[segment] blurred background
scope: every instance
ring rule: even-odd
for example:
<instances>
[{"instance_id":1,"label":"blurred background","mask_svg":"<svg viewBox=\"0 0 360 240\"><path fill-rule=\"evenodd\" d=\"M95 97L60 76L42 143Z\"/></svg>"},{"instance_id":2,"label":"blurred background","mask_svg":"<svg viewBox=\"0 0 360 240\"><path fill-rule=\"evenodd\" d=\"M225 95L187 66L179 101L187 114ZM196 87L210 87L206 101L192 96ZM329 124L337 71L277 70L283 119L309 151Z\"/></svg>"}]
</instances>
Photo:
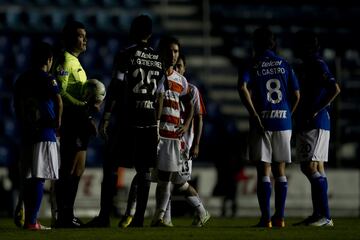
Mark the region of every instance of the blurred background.
<instances>
[{"instance_id":1,"label":"blurred background","mask_svg":"<svg viewBox=\"0 0 360 240\"><path fill-rule=\"evenodd\" d=\"M236 89L238 76L251 56L251 35L254 29L261 25L267 25L275 32L278 43L278 53L292 63L296 62L292 47L294 33L303 28L312 29L319 35L322 53L343 90L332 106L332 130L328 170L330 203L335 216L360 216L359 136L360 130L358 118L360 111L360 60L359 49L360 37L358 25L360 14L360 4L355 1L338 1L328 0L325 5L320 1L286 1L246 0L238 1L224 0L220 1L210 0L71 0L0 0L0 197L0 215L11 216L18 188L18 177L16 173L16 163L19 153L19 136L14 117L12 94L13 85L19 74L27 68L29 51L34 40L43 40L56 46L60 45L60 33L66 21L72 19L83 22L87 28L88 38L87 51L79 58L89 78L97 78L109 85L114 54L128 44L127 37L130 24L134 17L143 13L150 15L154 21L153 47L163 34L171 34L179 39L187 59L187 71L185 75L189 81L198 86L203 96L207 109L199 158L194 161L193 183L199 190L205 204L214 215L225 216L240 216L257 215L256 185L255 170L246 158L246 141L248 130L248 114L241 102ZM88 151L87 170L82 180L77 201L77 210L80 215L88 216L97 214L99 202L100 184L102 176L101 168L104 142L99 138L94 138ZM310 189L306 179L301 174L298 165L292 164L288 169L289 186L288 215L307 215L311 210ZM133 170L121 170L118 183L119 193L114 205L114 213L121 214ZM174 209L175 214L185 206L180 198ZM149 205L149 215L152 210L154 202L152 193ZM45 206L43 214L50 214Z\"/></svg>"}]
</instances>

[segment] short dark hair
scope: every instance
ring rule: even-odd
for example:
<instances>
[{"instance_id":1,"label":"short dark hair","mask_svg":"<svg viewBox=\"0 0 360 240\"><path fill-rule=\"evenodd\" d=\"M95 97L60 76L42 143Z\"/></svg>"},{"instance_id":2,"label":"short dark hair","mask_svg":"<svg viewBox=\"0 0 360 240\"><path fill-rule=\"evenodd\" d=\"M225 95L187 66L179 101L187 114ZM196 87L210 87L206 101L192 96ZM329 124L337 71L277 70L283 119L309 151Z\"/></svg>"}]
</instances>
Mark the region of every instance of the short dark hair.
<instances>
[{"instance_id":1,"label":"short dark hair","mask_svg":"<svg viewBox=\"0 0 360 240\"><path fill-rule=\"evenodd\" d=\"M319 49L319 43L317 35L312 31L310 30L299 30L295 35L295 47L294 51L297 56L302 57L315 54Z\"/></svg>"},{"instance_id":2,"label":"short dark hair","mask_svg":"<svg viewBox=\"0 0 360 240\"><path fill-rule=\"evenodd\" d=\"M71 20L72 21L68 21L65 25L62 32L63 41L64 41L65 48L72 48L76 43L78 35L77 30L80 29L85 29L85 27L83 23L77 21Z\"/></svg>"},{"instance_id":3,"label":"short dark hair","mask_svg":"<svg viewBox=\"0 0 360 240\"><path fill-rule=\"evenodd\" d=\"M152 33L152 19L147 15L146 15L143 14L138 16L132 21L130 29L130 36L133 41L137 42L148 38Z\"/></svg>"},{"instance_id":4,"label":"short dark hair","mask_svg":"<svg viewBox=\"0 0 360 240\"><path fill-rule=\"evenodd\" d=\"M52 46L49 44L45 42L38 42L36 43L35 43L32 49L31 56L31 64L35 67L40 67L47 64L48 59L52 58L53 57L53 53Z\"/></svg>"},{"instance_id":5,"label":"short dark hair","mask_svg":"<svg viewBox=\"0 0 360 240\"><path fill-rule=\"evenodd\" d=\"M253 34L253 45L255 52L263 52L266 50L273 50L273 49L275 46L275 37L273 33L268 27L263 26L256 29Z\"/></svg>"},{"instance_id":6,"label":"short dark hair","mask_svg":"<svg viewBox=\"0 0 360 240\"><path fill-rule=\"evenodd\" d=\"M181 46L179 40L177 38L170 36L162 36L160 40L158 45L158 49L161 54L164 54L169 49L171 44L175 44L178 45L179 49L181 49Z\"/></svg>"}]
</instances>

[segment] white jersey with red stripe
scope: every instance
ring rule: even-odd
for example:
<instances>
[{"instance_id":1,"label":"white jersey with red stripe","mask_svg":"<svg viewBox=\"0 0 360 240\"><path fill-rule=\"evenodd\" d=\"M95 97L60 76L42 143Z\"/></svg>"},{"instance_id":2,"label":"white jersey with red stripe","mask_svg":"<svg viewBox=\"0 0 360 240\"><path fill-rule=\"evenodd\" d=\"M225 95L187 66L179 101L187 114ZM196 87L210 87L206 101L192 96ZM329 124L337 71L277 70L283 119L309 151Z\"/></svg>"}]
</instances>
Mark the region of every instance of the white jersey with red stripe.
<instances>
[{"instance_id":1,"label":"white jersey with red stripe","mask_svg":"<svg viewBox=\"0 0 360 240\"><path fill-rule=\"evenodd\" d=\"M163 108L161 118L159 129L161 137L175 139L180 139L176 132L178 128L181 123L180 104L180 97L186 95L189 91L189 85L185 77L181 75L178 72L174 71L167 77L167 81L168 89L166 89L164 96L163 104Z\"/></svg>"},{"instance_id":2,"label":"white jersey with red stripe","mask_svg":"<svg viewBox=\"0 0 360 240\"><path fill-rule=\"evenodd\" d=\"M189 83L189 89L190 99L194 106L194 117L197 115L203 115L206 113L205 106L203 102L203 100L199 91L195 85ZM194 138L194 122L192 119L192 122L188 130L183 136L181 140L181 148L182 152L186 158L187 159L189 159L189 152L193 142ZM183 103L182 105L181 103L181 112L182 118L181 117L182 124L184 121L184 117L186 114L186 108Z\"/></svg>"}]
</instances>

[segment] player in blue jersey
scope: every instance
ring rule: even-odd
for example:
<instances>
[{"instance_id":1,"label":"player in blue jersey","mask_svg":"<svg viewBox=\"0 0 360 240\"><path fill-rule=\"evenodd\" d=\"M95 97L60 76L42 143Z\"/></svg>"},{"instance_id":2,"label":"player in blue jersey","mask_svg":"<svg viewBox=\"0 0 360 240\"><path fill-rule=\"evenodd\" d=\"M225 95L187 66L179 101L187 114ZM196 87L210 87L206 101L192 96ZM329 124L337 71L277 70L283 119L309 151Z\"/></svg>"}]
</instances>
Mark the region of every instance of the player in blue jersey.
<instances>
[{"instance_id":1,"label":"player in blue jersey","mask_svg":"<svg viewBox=\"0 0 360 240\"><path fill-rule=\"evenodd\" d=\"M43 187L45 179L58 179L59 175L59 166L60 162L59 155L59 150L56 136L56 132L61 123L62 109L62 100L57 82L49 73L53 60L53 53L50 45L46 43L40 43L34 47L32 55L32 69L22 74L16 82L14 101L16 114L20 125L22 136L22 162L21 160L23 183L23 191L25 211L25 218L24 229L37 230L51 229L40 224L37 219L40 208L43 195Z\"/></svg>"},{"instance_id":2,"label":"player in blue jersey","mask_svg":"<svg viewBox=\"0 0 360 240\"><path fill-rule=\"evenodd\" d=\"M152 19L146 15L140 15L133 20L130 29L130 36L133 44L119 52L114 60L112 80L109 86L103 117L99 128L100 132L107 142L106 154L103 165L103 180L101 190L101 209L99 215L88 223L87 227L110 227L110 214L116 183L117 170L119 166L129 168L135 167L136 175L132 181L136 181L137 187L136 191L137 197L137 202L135 214L130 227L143 227L144 216L147 205L150 186L150 168L155 167L157 156L158 130L158 123L162 106L162 98L164 90L164 82L165 78L162 61L158 53L151 48L149 40L152 35Z\"/></svg>"},{"instance_id":3,"label":"player in blue jersey","mask_svg":"<svg viewBox=\"0 0 360 240\"><path fill-rule=\"evenodd\" d=\"M249 112L250 116L249 157L256 164L257 172L257 193L261 214L261 218L257 226L260 227L285 227L284 214L287 191L287 179L285 173L285 169L286 163L291 163L291 150L290 141L292 130L292 122L291 117L297 106L300 96L298 82L295 74L286 60L276 55L274 51L276 46L274 35L268 28L262 27L255 30L253 37L253 45L255 55L248 72L239 80L238 90L243 103ZM270 207L271 187L270 176L272 171L275 181L275 214L271 217Z\"/></svg>"},{"instance_id":4,"label":"player in blue jersey","mask_svg":"<svg viewBox=\"0 0 360 240\"><path fill-rule=\"evenodd\" d=\"M328 186L325 172L324 163L328 161L328 156L330 133L330 117L329 112L330 108L330 104L340 92L340 88L325 62L320 56L318 38L313 32L304 30L298 32L296 36L296 47L295 51L302 62L296 70L297 75L299 78L300 88L302 95L298 109L295 115L297 161L300 161L301 170L310 182L313 208L313 213L312 215L296 225L325 226L332 226L334 225L330 215L327 192Z\"/></svg>"}]
</instances>

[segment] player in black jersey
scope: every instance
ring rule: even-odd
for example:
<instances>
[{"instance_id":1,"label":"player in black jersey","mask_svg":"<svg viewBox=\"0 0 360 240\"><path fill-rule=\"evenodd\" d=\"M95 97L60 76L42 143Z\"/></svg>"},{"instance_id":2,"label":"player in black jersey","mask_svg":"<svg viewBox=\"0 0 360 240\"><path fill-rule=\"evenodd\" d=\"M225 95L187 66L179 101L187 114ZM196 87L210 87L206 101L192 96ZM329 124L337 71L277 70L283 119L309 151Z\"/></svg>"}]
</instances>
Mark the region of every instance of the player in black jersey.
<instances>
[{"instance_id":1,"label":"player in black jersey","mask_svg":"<svg viewBox=\"0 0 360 240\"><path fill-rule=\"evenodd\" d=\"M142 227L149 194L150 182L150 168L155 167L157 155L158 124L161 111L165 77L162 62L159 55L149 46L148 41L152 33L152 21L147 15L140 15L133 20L130 30L130 36L134 44L118 53L114 60L114 65L111 82L108 89L104 112L99 131L107 142L106 156L103 165L103 176L101 196L101 209L99 215L88 223L88 227L110 227L109 217L115 190L117 167L135 167L137 173L136 177L137 185L137 203L136 210L132 224L133 227Z\"/></svg>"}]
</instances>

